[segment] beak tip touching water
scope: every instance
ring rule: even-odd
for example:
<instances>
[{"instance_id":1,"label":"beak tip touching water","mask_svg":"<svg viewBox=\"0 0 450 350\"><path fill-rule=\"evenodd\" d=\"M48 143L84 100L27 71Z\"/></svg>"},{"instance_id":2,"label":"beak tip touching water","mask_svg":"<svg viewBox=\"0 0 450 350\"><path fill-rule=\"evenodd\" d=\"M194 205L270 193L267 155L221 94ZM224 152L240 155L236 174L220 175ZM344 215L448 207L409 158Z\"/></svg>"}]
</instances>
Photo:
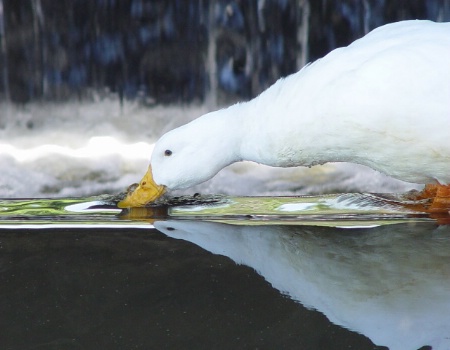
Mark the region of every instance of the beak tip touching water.
<instances>
[{"instance_id":1,"label":"beak tip touching water","mask_svg":"<svg viewBox=\"0 0 450 350\"><path fill-rule=\"evenodd\" d=\"M154 201L159 198L164 194L166 190L165 186L156 184L153 178L151 166L150 165L147 172L144 176L137 187L134 190L130 191L124 199L118 203L118 207L121 208L142 207L149 203Z\"/></svg>"}]
</instances>

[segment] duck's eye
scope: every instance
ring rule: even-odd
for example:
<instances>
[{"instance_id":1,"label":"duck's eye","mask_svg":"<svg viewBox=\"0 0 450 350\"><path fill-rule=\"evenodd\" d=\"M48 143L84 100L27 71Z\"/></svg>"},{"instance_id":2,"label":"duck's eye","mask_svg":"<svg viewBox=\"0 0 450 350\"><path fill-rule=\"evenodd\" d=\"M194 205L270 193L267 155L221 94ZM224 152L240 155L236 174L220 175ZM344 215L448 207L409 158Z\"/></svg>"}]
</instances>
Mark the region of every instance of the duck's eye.
<instances>
[{"instance_id":1,"label":"duck's eye","mask_svg":"<svg viewBox=\"0 0 450 350\"><path fill-rule=\"evenodd\" d=\"M167 156L171 156L172 155L172 151L170 150L165 150L164 155Z\"/></svg>"}]
</instances>

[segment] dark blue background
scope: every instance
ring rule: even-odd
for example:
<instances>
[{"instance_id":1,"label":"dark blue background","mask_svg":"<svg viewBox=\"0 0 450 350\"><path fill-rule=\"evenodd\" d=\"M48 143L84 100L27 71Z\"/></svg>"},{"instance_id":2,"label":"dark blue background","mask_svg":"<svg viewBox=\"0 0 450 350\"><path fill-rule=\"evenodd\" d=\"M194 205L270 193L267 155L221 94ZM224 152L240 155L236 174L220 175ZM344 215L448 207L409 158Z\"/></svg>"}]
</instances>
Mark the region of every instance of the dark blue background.
<instances>
[{"instance_id":1,"label":"dark blue background","mask_svg":"<svg viewBox=\"0 0 450 350\"><path fill-rule=\"evenodd\" d=\"M63 100L88 97L94 92L104 91L116 93L120 98L141 99L151 103L162 103L203 101L211 91L211 74L215 74L217 81L213 91L220 99L249 99L262 91L280 77L297 71L304 62L299 62L298 58L304 49L308 62L317 59L336 47L346 45L378 26L389 22L408 19L450 20L450 10L444 0L348 0L300 1L278 0L261 2L251 1L118 0L0 0L0 99L21 103L33 100ZM303 42L298 33L302 26L308 30L308 43ZM208 50L212 44L216 45L214 64L208 58Z\"/></svg>"}]
</instances>

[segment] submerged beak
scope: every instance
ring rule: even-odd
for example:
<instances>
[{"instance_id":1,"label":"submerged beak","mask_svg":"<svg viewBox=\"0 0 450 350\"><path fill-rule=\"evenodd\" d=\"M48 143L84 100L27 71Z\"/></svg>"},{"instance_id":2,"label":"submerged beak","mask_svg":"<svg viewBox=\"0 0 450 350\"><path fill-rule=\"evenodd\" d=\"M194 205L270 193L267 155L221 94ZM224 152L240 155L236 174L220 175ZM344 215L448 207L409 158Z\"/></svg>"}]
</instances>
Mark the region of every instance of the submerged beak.
<instances>
[{"instance_id":1,"label":"submerged beak","mask_svg":"<svg viewBox=\"0 0 450 350\"><path fill-rule=\"evenodd\" d=\"M119 208L142 207L148 203L154 201L163 195L166 189L165 186L159 185L154 182L152 172L151 166L149 166L148 170L139 184L132 192L127 194L126 198L119 202L118 205Z\"/></svg>"}]
</instances>

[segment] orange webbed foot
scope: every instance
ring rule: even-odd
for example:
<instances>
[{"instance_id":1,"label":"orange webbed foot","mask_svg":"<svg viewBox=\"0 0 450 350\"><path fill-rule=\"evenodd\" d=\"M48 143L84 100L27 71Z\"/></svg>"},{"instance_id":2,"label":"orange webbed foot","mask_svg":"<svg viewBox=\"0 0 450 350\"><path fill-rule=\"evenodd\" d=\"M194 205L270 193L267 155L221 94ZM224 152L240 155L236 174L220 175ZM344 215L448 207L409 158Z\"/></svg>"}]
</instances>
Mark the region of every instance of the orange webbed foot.
<instances>
[{"instance_id":1,"label":"orange webbed foot","mask_svg":"<svg viewBox=\"0 0 450 350\"><path fill-rule=\"evenodd\" d=\"M438 188L436 188L436 193L429 208L429 211L432 212L440 213L445 212L449 213L450 211L450 185L434 185Z\"/></svg>"},{"instance_id":2,"label":"orange webbed foot","mask_svg":"<svg viewBox=\"0 0 450 350\"><path fill-rule=\"evenodd\" d=\"M425 203L421 204L416 208L412 208L418 210L425 211L429 213L444 214L442 213L449 214L450 212L450 185L432 184L427 184L422 191L411 196L410 200L411 199L415 201L425 201ZM412 207L416 207L413 204Z\"/></svg>"}]
</instances>

